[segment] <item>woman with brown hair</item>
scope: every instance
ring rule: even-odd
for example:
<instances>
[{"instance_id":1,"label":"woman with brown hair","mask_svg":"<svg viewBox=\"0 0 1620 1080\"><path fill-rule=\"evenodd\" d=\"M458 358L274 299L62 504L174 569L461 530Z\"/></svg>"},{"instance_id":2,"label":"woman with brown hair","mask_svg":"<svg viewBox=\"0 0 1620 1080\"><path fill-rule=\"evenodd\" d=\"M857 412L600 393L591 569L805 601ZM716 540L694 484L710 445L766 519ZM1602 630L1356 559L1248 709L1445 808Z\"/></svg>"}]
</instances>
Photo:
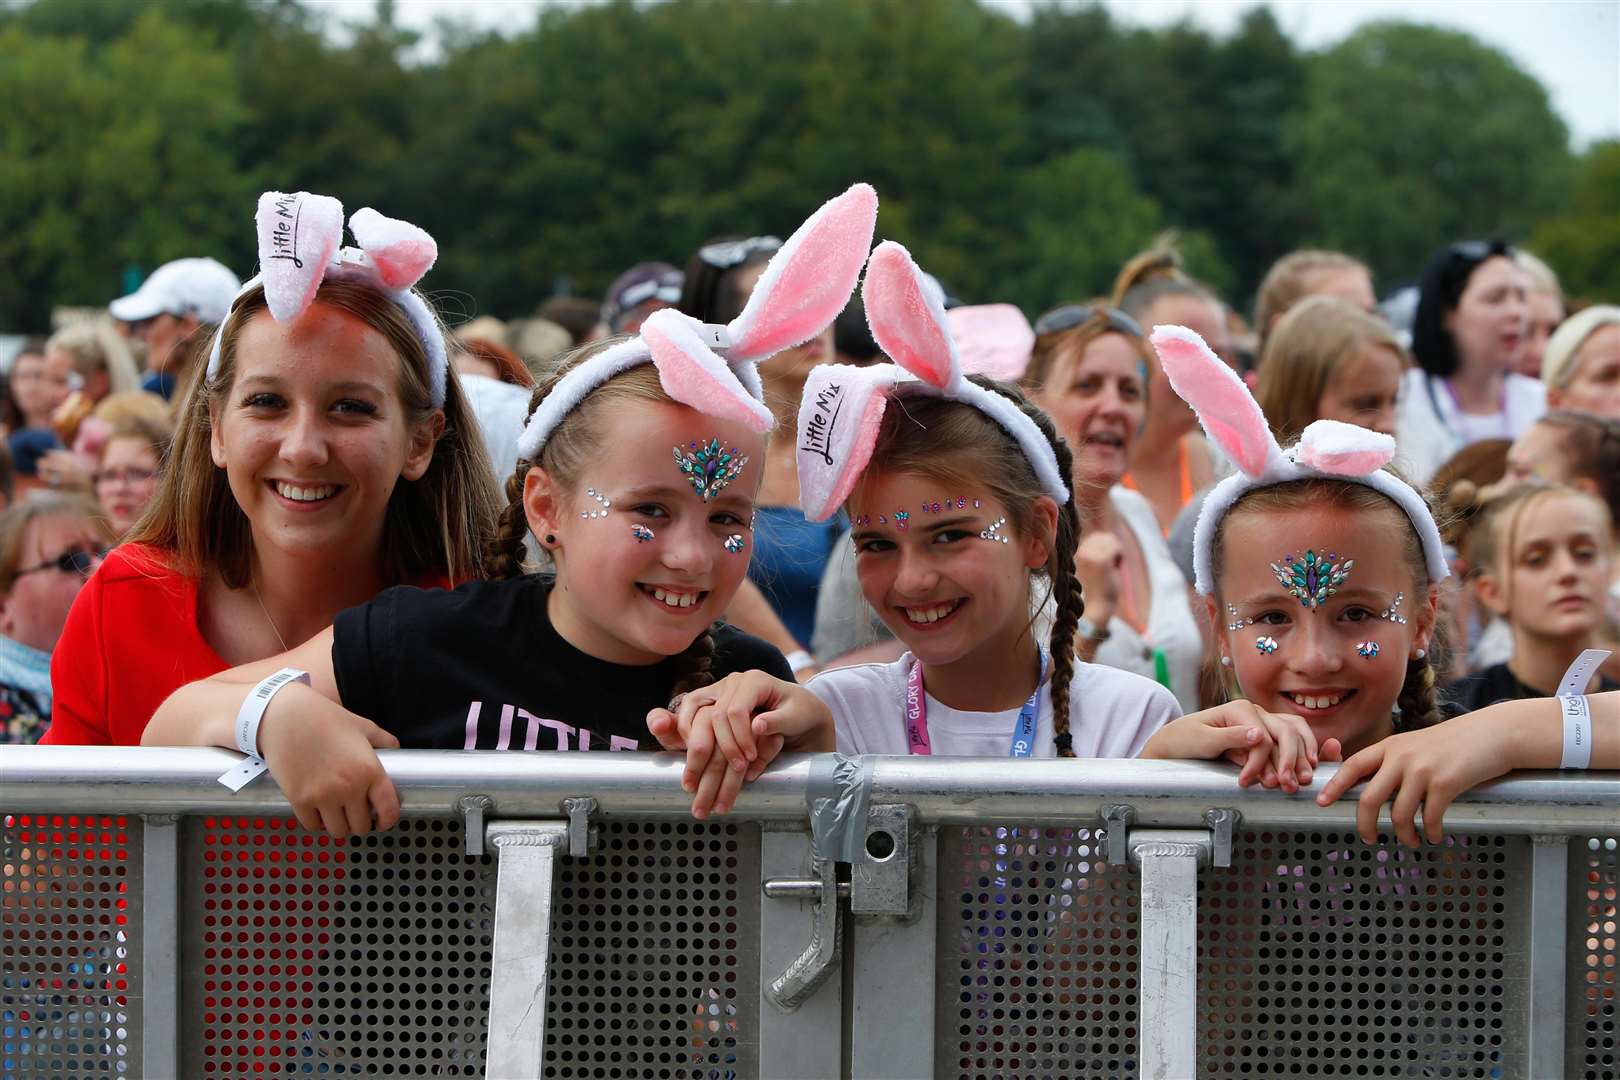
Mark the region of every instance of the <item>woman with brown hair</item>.
<instances>
[{"instance_id":1,"label":"woman with brown hair","mask_svg":"<svg viewBox=\"0 0 1620 1080\"><path fill-rule=\"evenodd\" d=\"M268 193L260 202L262 278L246 285L220 329L207 370L182 406L173 451L153 506L76 601L52 666L58 708L47 742L137 744L152 712L177 687L230 667L276 655L329 627L337 613L397 584L441 586L478 575L483 550L493 534L497 498L478 434L455 379L448 374L442 331L418 293L398 284L398 261L376 241L376 224L412 229L363 210L350 223L368 250L336 250L342 229L342 206L320 195ZM326 250L298 251L315 280L287 285L273 224L283 206L302 212L300 242L320 244L322 219L330 226Z\"/></svg>"}]
</instances>

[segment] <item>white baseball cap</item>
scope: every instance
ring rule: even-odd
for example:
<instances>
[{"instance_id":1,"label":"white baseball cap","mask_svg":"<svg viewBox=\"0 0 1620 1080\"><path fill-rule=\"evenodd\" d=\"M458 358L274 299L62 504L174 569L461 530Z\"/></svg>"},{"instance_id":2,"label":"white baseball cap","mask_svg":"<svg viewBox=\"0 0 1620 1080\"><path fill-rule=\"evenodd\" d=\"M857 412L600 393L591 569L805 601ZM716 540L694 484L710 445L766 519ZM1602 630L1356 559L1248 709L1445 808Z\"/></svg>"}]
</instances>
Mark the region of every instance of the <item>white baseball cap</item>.
<instances>
[{"instance_id":1,"label":"white baseball cap","mask_svg":"<svg viewBox=\"0 0 1620 1080\"><path fill-rule=\"evenodd\" d=\"M109 311L114 318L127 322L138 322L165 313L178 316L194 315L201 324L218 325L224 320L240 287L240 280L227 267L212 258L183 258L166 263L152 272L135 292L110 302Z\"/></svg>"}]
</instances>

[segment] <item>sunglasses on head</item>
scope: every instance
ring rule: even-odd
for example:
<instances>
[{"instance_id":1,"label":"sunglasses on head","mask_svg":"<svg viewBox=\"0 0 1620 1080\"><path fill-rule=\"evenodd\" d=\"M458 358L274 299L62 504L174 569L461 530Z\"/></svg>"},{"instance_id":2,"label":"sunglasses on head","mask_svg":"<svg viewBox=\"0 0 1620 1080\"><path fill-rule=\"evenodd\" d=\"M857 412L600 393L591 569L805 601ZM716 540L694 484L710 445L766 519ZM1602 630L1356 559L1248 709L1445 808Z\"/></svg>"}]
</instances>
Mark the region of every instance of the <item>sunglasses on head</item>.
<instances>
[{"instance_id":1,"label":"sunglasses on head","mask_svg":"<svg viewBox=\"0 0 1620 1080\"><path fill-rule=\"evenodd\" d=\"M714 268L724 270L734 267L758 253L774 252L781 248L783 242L775 236L758 236L740 240L719 242L702 246L698 252L699 258L706 264Z\"/></svg>"},{"instance_id":2,"label":"sunglasses on head","mask_svg":"<svg viewBox=\"0 0 1620 1080\"><path fill-rule=\"evenodd\" d=\"M97 560L104 559L110 551L110 547L91 550L76 547L70 549L53 559L19 570L16 576L18 577L46 570L56 570L63 573L76 573L87 577L93 569Z\"/></svg>"},{"instance_id":3,"label":"sunglasses on head","mask_svg":"<svg viewBox=\"0 0 1620 1080\"><path fill-rule=\"evenodd\" d=\"M1081 325L1094 318L1103 318L1108 329L1138 338L1143 337L1140 324L1128 314L1112 306L1071 304L1064 305L1047 312L1038 318L1033 327L1037 336L1065 331Z\"/></svg>"}]
</instances>

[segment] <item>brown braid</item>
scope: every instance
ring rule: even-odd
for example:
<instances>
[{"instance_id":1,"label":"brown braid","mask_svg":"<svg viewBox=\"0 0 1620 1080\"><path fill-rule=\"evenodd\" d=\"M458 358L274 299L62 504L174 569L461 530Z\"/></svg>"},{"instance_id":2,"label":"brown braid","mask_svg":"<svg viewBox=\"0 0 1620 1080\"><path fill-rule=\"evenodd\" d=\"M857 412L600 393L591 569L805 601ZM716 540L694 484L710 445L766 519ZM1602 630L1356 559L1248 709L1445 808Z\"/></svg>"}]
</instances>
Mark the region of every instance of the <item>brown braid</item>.
<instances>
[{"instance_id":1,"label":"brown braid","mask_svg":"<svg viewBox=\"0 0 1620 1080\"><path fill-rule=\"evenodd\" d=\"M1081 528L1074 500L1070 499L1058 507L1057 528L1049 568L1056 611L1049 645L1053 667L1050 693L1053 713L1054 743L1059 757L1075 757L1070 727L1071 685L1075 663L1074 641L1078 622L1085 610L1082 588L1075 569L1075 559ZM1052 445L1063 484L1073 491L1072 453L1066 441L1058 435L1048 415L1028 400L1015 399Z\"/></svg>"},{"instance_id":2,"label":"brown braid","mask_svg":"<svg viewBox=\"0 0 1620 1080\"><path fill-rule=\"evenodd\" d=\"M1406 677L1397 700L1400 715L1396 722L1396 730L1407 731L1430 727L1442 720L1437 702L1435 688L1436 679L1434 669L1428 658L1409 660Z\"/></svg>"},{"instance_id":3,"label":"brown braid","mask_svg":"<svg viewBox=\"0 0 1620 1080\"><path fill-rule=\"evenodd\" d=\"M714 679L711 669L716 648L711 626L700 634L684 652L679 655L672 696L686 693L712 684Z\"/></svg>"}]
</instances>

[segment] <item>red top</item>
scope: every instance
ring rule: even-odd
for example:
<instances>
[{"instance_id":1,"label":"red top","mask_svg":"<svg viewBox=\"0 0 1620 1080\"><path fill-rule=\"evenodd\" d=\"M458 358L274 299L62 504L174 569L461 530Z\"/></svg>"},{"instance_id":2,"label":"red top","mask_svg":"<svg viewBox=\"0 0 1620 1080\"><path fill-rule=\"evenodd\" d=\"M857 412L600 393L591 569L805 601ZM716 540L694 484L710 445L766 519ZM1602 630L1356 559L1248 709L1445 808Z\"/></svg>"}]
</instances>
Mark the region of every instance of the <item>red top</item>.
<instances>
[{"instance_id":1,"label":"red top","mask_svg":"<svg viewBox=\"0 0 1620 1080\"><path fill-rule=\"evenodd\" d=\"M134 544L117 546L77 596L52 656L52 720L40 743L68 745L139 745L144 728L159 705L178 687L224 671L228 666L203 637L197 624L198 580L172 570L158 549ZM426 586L446 586L447 579L423 581Z\"/></svg>"}]
</instances>

